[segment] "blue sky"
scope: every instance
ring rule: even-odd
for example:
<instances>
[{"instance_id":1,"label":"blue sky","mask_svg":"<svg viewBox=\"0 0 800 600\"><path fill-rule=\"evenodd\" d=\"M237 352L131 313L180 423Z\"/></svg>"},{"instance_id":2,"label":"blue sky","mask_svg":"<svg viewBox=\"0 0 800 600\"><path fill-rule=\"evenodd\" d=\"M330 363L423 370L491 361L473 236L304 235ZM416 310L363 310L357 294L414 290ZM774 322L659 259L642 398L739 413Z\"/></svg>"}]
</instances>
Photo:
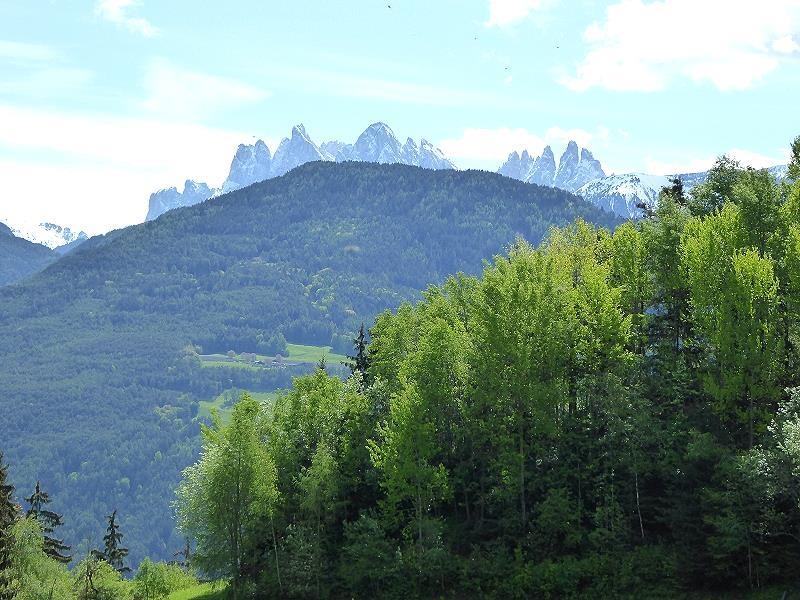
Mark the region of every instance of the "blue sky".
<instances>
[{"instance_id":1,"label":"blue sky","mask_svg":"<svg viewBox=\"0 0 800 600\"><path fill-rule=\"evenodd\" d=\"M536 155L549 143L558 156L569 138L592 150L608 172L664 173L707 169L715 157L727 152L756 167L785 162L790 141L800 133L800 0L723 1L719 0L626 0L607 2L584 0L322 0L207 2L192 0L12 0L0 3L0 219L12 221L45 219L96 233L143 220L150 192L191 179L221 185L237 145L263 138L272 149L299 122L318 143L334 139L351 142L373 121L386 121L401 139L426 137L459 166L496 170L511 150L528 149Z\"/></svg>"}]
</instances>

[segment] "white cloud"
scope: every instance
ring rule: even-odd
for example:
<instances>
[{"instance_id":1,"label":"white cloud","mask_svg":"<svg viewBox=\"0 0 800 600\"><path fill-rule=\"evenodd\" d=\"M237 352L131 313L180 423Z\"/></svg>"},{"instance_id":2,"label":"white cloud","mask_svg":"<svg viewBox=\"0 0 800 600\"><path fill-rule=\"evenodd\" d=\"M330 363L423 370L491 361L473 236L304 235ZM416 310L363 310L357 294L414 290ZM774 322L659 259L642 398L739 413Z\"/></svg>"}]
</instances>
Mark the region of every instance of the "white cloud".
<instances>
[{"instance_id":1,"label":"white cloud","mask_svg":"<svg viewBox=\"0 0 800 600\"><path fill-rule=\"evenodd\" d=\"M542 6L542 0L489 0L489 18L485 24L487 27L498 26L505 26L510 25L524 19L533 11Z\"/></svg>"},{"instance_id":2,"label":"white cloud","mask_svg":"<svg viewBox=\"0 0 800 600\"><path fill-rule=\"evenodd\" d=\"M130 9L140 4L139 0L98 0L95 8L96 14L108 21L124 27L133 33L137 33L147 37L152 37L158 34L158 29L146 19L129 15Z\"/></svg>"},{"instance_id":3,"label":"white cloud","mask_svg":"<svg viewBox=\"0 0 800 600\"><path fill-rule=\"evenodd\" d=\"M461 166L470 166L495 170L504 162L512 151L528 150L532 156L539 155L546 145L552 145L556 157L569 140L574 140L581 146L585 147L597 141L603 142L608 136L608 131L602 127L596 134L580 129L565 129L557 127L551 127L541 134L534 133L522 128L505 128L491 129L471 128L464 130L460 137L440 141L438 145L445 154Z\"/></svg>"},{"instance_id":4,"label":"white cloud","mask_svg":"<svg viewBox=\"0 0 800 600\"><path fill-rule=\"evenodd\" d=\"M158 115L188 120L201 119L218 110L223 110L262 100L269 97L269 93L248 84L230 79L183 69L163 60L158 59L151 62L145 76L145 86L147 97L143 103L144 108Z\"/></svg>"},{"instance_id":5,"label":"white cloud","mask_svg":"<svg viewBox=\"0 0 800 600\"><path fill-rule=\"evenodd\" d=\"M607 8L604 22L591 24L583 34L590 49L572 76L561 77L561 84L579 92L595 87L621 91L654 91L664 89L672 79L686 78L699 82L709 82L720 90L738 90L750 88L766 75L779 67L781 56L796 54L800 49L791 35L800 28L800 3L796 0L762 0L758 2L731 2L727 0L664 0L646 3L642 0L623 0Z\"/></svg>"},{"instance_id":6,"label":"white cloud","mask_svg":"<svg viewBox=\"0 0 800 600\"><path fill-rule=\"evenodd\" d=\"M27 220L46 219L81 228L94 233L144 220L149 196L155 190L174 185L181 189L186 178L204 181L218 187L226 176L230 161L238 144L254 140L242 132L149 119L58 113L0 105L0 179L3 183L3 193L0 197L0 214L11 210L24 212Z\"/></svg>"}]
</instances>

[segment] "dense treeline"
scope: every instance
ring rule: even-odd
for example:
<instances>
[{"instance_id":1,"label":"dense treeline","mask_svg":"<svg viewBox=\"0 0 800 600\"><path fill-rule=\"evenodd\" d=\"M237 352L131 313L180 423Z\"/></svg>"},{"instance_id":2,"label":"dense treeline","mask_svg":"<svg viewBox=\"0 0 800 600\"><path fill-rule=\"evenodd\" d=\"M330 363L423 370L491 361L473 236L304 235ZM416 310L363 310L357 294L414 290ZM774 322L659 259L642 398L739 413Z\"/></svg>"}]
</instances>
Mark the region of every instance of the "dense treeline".
<instances>
[{"instance_id":1,"label":"dense treeline","mask_svg":"<svg viewBox=\"0 0 800 600\"><path fill-rule=\"evenodd\" d=\"M232 597L513 597L561 597L678 596L687 590L749 588L795 581L800 574L800 391L797 371L800 312L800 183L778 185L767 172L744 169L722 158L707 181L686 198L679 182L662 193L659 207L649 219L610 231L580 221L552 232L538 249L521 240L477 277L458 276L428 290L420 302L377 317L365 367L344 383L319 371L296 381L292 390L266 406L244 396L229 422L205 429L201 460L185 472L177 503L180 526L197 541L196 563L208 572L230 578ZM797 151L791 176L798 177Z\"/></svg>"},{"instance_id":2,"label":"dense treeline","mask_svg":"<svg viewBox=\"0 0 800 600\"><path fill-rule=\"evenodd\" d=\"M484 260L511 244L516 234L537 242L551 224L564 225L577 217L613 227L617 220L564 191L532 186L490 173L433 172L409 166L362 164L307 164L290 174L91 240L23 284L0 288L0 438L17 484L28 491L38 479L60 502L67 519L62 534L79 552L90 544L112 506L121 510L134 566L146 555L167 559L183 541L175 534L168 501L183 469L197 458L199 426L194 422L198 404L232 388L266 391L288 386L292 381L285 371L248 372L241 369L201 369L186 348L199 347L203 353L228 352L284 353L285 341L333 346L335 351L347 351L353 332L380 312L417 297L429 282L442 282L451 271L478 272Z\"/></svg>"}]
</instances>

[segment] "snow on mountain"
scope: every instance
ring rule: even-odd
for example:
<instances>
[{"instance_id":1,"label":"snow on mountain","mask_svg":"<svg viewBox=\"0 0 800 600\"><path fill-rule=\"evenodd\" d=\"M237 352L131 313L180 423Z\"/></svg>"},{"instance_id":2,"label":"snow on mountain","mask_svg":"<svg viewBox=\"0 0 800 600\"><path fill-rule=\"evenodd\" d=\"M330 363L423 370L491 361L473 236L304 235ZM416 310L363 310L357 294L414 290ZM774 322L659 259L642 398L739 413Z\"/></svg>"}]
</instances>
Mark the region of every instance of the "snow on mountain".
<instances>
[{"instance_id":1,"label":"snow on mountain","mask_svg":"<svg viewBox=\"0 0 800 600\"><path fill-rule=\"evenodd\" d=\"M579 188L575 193L598 207L626 218L639 218L642 214L642 210L638 205L643 203L648 207L656 207L660 191L663 187L671 185L671 178L667 176L650 175L639 173L613 175L588 182Z\"/></svg>"},{"instance_id":2,"label":"snow on mountain","mask_svg":"<svg viewBox=\"0 0 800 600\"><path fill-rule=\"evenodd\" d=\"M10 231L13 235L47 247L51 249L56 249L69 244L73 246L89 238L84 231L78 231L52 223L46 222L41 223L23 222L18 222L11 219L2 218L2 221L6 223Z\"/></svg>"}]
</instances>

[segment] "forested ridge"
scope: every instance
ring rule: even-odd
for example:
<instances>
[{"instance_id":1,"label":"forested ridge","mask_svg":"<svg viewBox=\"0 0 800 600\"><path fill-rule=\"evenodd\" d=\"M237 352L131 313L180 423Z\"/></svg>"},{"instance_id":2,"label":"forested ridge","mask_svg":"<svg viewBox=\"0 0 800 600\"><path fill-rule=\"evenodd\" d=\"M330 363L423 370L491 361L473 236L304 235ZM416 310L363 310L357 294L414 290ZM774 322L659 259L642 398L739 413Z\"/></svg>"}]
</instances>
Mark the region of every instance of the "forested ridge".
<instances>
[{"instance_id":1,"label":"forested ridge","mask_svg":"<svg viewBox=\"0 0 800 600\"><path fill-rule=\"evenodd\" d=\"M37 272L56 259L58 255L46 247L14 236L9 228L4 224L0 222L0 287L16 282Z\"/></svg>"},{"instance_id":2,"label":"forested ridge","mask_svg":"<svg viewBox=\"0 0 800 600\"><path fill-rule=\"evenodd\" d=\"M258 392L290 386L290 373L284 369L204 368L197 353L285 353L286 341L332 347L346 353L360 324L406 300L417 299L428 284L440 284L453 272L479 273L483 261L511 246L518 235L537 244L551 225L565 225L577 217L612 228L619 220L562 191L529 185L485 172L436 172L400 165L312 163L285 175L189 208L172 211L157 220L94 238L24 283L0 288L0 441L15 485L27 495L38 479L57 504L66 521L59 533L81 556L98 543L106 518L116 507L134 566L146 555L165 560L184 544L175 532L169 502L182 470L196 459L199 446L198 403L240 388Z\"/></svg>"},{"instance_id":3,"label":"forested ridge","mask_svg":"<svg viewBox=\"0 0 800 600\"><path fill-rule=\"evenodd\" d=\"M745 170L722 158L707 183L686 196L679 181L662 193L659 208L643 222L624 224L612 232L580 221L552 231L538 249L522 240L485 267L480 277L456 276L428 290L421 301L378 316L371 329L371 341L353 361L354 376L344 382L319 370L295 381L292 390L267 405L243 395L227 425L218 420L204 430L201 460L184 472L177 503L180 528L196 541L195 564L206 572L229 579L231 597L361 598L448 597L680 597L690 593L725 593L769 587L780 594L796 585L800 570L800 392L797 368L800 316L800 183L779 186L766 171ZM790 175L797 180L800 152L796 151Z\"/></svg>"}]
</instances>

